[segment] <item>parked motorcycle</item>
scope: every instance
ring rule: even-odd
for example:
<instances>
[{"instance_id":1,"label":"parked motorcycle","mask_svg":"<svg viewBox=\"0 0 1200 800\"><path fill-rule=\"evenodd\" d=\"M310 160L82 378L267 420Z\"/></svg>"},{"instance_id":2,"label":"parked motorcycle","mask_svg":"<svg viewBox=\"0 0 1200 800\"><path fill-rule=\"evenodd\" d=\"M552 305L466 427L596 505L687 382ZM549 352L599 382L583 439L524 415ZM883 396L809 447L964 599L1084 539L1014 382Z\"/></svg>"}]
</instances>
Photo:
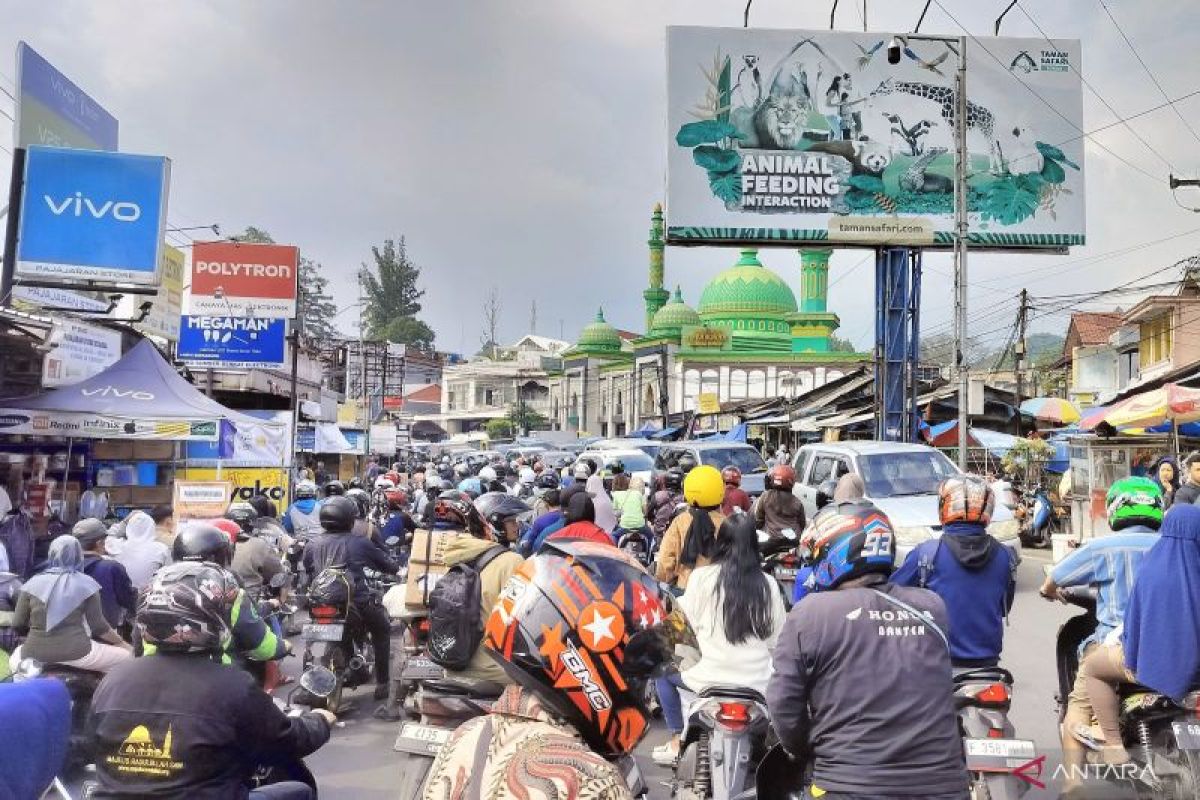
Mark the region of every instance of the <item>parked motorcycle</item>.
<instances>
[{"instance_id":1,"label":"parked motorcycle","mask_svg":"<svg viewBox=\"0 0 1200 800\"><path fill-rule=\"evenodd\" d=\"M984 667L955 672L954 678L954 698L968 769L971 773L972 797L993 800L1016 800L1027 792L1031 784L1015 772L1037 756L1034 741L1015 739L1015 730L1007 716L1011 703L1013 675L1001 667Z\"/></svg>"},{"instance_id":2,"label":"parked motorcycle","mask_svg":"<svg viewBox=\"0 0 1200 800\"><path fill-rule=\"evenodd\" d=\"M1181 706L1164 696L1138 684L1122 684L1119 688L1121 703L1119 722L1122 741L1132 759L1132 763L1118 768L1104 768L1098 753L1089 750L1087 762L1091 769L1083 775L1132 788L1139 800L1190 800L1200 796L1200 693L1192 691ZM1066 714L1067 698L1072 689L1079 666L1078 647L1096 628L1096 593L1093 587L1060 588L1060 597L1085 611L1063 624L1059 631L1056 646L1060 687L1056 696L1060 723Z\"/></svg>"},{"instance_id":3,"label":"parked motorcycle","mask_svg":"<svg viewBox=\"0 0 1200 800\"><path fill-rule=\"evenodd\" d=\"M676 764L671 796L677 800L733 800L737 798L752 798L755 794L755 771L766 750L766 740L769 729L769 718L764 698L755 691L739 687L715 686L702 691L687 710L685 726L680 742L680 756Z\"/></svg>"},{"instance_id":4,"label":"parked motorcycle","mask_svg":"<svg viewBox=\"0 0 1200 800\"><path fill-rule=\"evenodd\" d=\"M1057 512L1044 486L1039 483L1022 498L1024 512L1021 516L1020 538L1025 546L1036 547L1049 547L1051 534L1060 528Z\"/></svg>"}]
</instances>

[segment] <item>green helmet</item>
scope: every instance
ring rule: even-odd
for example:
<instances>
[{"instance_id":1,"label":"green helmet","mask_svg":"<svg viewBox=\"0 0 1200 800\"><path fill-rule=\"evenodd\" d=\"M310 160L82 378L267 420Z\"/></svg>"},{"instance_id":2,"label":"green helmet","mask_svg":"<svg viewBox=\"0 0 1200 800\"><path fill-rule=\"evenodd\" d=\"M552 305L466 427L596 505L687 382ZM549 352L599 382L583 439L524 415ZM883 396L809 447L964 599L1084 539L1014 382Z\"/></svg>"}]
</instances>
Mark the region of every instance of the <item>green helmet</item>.
<instances>
[{"instance_id":1,"label":"green helmet","mask_svg":"<svg viewBox=\"0 0 1200 800\"><path fill-rule=\"evenodd\" d=\"M1157 530L1161 525L1164 513L1163 491L1154 481L1144 477L1128 477L1116 481L1109 489L1106 500L1109 526L1114 532L1136 525L1142 525Z\"/></svg>"}]
</instances>

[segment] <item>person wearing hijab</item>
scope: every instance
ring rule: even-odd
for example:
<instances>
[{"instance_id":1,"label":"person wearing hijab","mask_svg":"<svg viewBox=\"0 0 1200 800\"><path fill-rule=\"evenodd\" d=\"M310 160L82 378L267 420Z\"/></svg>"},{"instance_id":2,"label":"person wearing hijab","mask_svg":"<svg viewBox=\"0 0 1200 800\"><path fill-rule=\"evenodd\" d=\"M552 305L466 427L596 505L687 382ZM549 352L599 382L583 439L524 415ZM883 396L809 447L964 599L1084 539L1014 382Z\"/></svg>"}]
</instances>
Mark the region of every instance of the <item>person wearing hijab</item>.
<instances>
[{"instance_id":1,"label":"person wearing hijab","mask_svg":"<svg viewBox=\"0 0 1200 800\"><path fill-rule=\"evenodd\" d=\"M595 508L595 524L610 535L616 529L618 522L617 516L611 500L603 485L603 477L597 473L588 478L585 485L586 491L591 498Z\"/></svg>"},{"instance_id":2,"label":"person wearing hijab","mask_svg":"<svg viewBox=\"0 0 1200 800\"><path fill-rule=\"evenodd\" d=\"M641 531L649 542L651 533L645 515L645 482L640 476L634 476L628 480L627 485L623 490L616 490L616 482L614 481L613 503L614 509L618 516L618 528L613 537L619 541L623 532L636 532Z\"/></svg>"},{"instance_id":3,"label":"person wearing hijab","mask_svg":"<svg viewBox=\"0 0 1200 800\"><path fill-rule=\"evenodd\" d=\"M28 630L25 642L13 655L14 663L25 658L105 673L117 664L133 657L132 651L112 629L105 618L100 597L100 584L83 573L84 557L82 548L75 536L63 535L54 539L50 546L47 568L26 582L19 593L13 619L13 628Z\"/></svg>"},{"instance_id":4,"label":"person wearing hijab","mask_svg":"<svg viewBox=\"0 0 1200 800\"><path fill-rule=\"evenodd\" d=\"M1179 467L1176 461L1170 456L1164 456L1155 462L1147 475L1163 490L1164 511L1172 505L1176 492L1180 487Z\"/></svg>"},{"instance_id":5,"label":"person wearing hijab","mask_svg":"<svg viewBox=\"0 0 1200 800\"><path fill-rule=\"evenodd\" d=\"M565 514L565 526L548 537L547 541L563 539L585 540L612 546L613 542L609 534L595 523L596 513L594 502L587 492L580 491L572 494L567 503Z\"/></svg>"},{"instance_id":6,"label":"person wearing hijab","mask_svg":"<svg viewBox=\"0 0 1200 800\"><path fill-rule=\"evenodd\" d=\"M156 524L151 516L142 511L133 511L125 521L125 540L115 558L124 566L132 584L139 591L147 586L155 572L164 565L171 563L170 551L157 537Z\"/></svg>"},{"instance_id":7,"label":"person wearing hijab","mask_svg":"<svg viewBox=\"0 0 1200 800\"><path fill-rule=\"evenodd\" d=\"M833 499L834 503L851 502L865 498L865 485L863 479L856 473L847 473L838 480Z\"/></svg>"}]
</instances>

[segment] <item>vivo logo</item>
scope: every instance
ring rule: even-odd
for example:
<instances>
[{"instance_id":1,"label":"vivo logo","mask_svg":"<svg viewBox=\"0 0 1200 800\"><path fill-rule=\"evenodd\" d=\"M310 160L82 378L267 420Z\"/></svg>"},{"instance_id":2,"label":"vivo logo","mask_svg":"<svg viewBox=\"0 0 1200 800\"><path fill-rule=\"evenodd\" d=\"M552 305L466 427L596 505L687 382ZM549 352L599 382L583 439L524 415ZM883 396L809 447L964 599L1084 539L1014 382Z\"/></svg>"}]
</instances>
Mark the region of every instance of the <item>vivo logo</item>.
<instances>
[{"instance_id":1,"label":"vivo logo","mask_svg":"<svg viewBox=\"0 0 1200 800\"><path fill-rule=\"evenodd\" d=\"M104 397L127 398L135 400L147 401L155 399L155 395L148 392L137 390L121 390L110 386L96 389L81 389L81 393L85 396L89 397L96 396Z\"/></svg>"},{"instance_id":2,"label":"vivo logo","mask_svg":"<svg viewBox=\"0 0 1200 800\"><path fill-rule=\"evenodd\" d=\"M43 195L45 202L52 213L57 216L68 215L78 217L89 215L96 219L102 219L106 216L110 216L115 220L122 222L136 222L141 216L141 207L133 202L107 200L98 205L90 198L84 197L81 192L76 192L58 202L49 195Z\"/></svg>"}]
</instances>

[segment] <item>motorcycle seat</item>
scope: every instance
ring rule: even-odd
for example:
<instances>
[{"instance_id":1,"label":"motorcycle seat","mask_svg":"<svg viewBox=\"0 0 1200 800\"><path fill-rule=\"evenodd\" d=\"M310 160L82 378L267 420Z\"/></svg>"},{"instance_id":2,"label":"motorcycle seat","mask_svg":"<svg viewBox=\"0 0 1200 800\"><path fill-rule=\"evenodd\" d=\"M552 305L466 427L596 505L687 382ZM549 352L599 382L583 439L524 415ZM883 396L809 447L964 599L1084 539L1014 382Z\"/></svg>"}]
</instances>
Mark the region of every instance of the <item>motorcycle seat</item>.
<instances>
[{"instance_id":1,"label":"motorcycle seat","mask_svg":"<svg viewBox=\"0 0 1200 800\"><path fill-rule=\"evenodd\" d=\"M460 695L475 699L494 699L499 697L506 687L499 683L483 680L474 680L451 678L424 681L424 687L428 690L450 695Z\"/></svg>"},{"instance_id":2,"label":"motorcycle seat","mask_svg":"<svg viewBox=\"0 0 1200 800\"><path fill-rule=\"evenodd\" d=\"M1009 671L998 666L955 669L952 682L957 686L970 683L989 683L1002 682L1010 686L1014 684L1014 677Z\"/></svg>"},{"instance_id":3,"label":"motorcycle seat","mask_svg":"<svg viewBox=\"0 0 1200 800\"><path fill-rule=\"evenodd\" d=\"M715 697L742 700L765 704L765 698L755 690L743 687L715 685L707 688L698 693L698 697L702 698Z\"/></svg>"}]
</instances>

